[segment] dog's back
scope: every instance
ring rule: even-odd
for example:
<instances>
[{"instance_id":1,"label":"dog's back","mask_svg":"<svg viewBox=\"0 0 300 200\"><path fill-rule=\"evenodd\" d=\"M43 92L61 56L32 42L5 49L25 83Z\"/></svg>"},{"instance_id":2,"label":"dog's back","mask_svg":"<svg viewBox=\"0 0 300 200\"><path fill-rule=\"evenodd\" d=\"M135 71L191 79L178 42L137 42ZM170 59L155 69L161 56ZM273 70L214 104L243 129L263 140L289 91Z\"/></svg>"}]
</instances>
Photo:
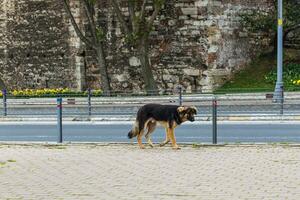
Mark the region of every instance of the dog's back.
<instances>
[{"instance_id":1,"label":"dog's back","mask_svg":"<svg viewBox=\"0 0 300 200\"><path fill-rule=\"evenodd\" d=\"M174 105L170 105L152 104L146 104L140 108L137 114L137 120L146 120L150 118L152 118L158 121L167 121L167 120L171 118L169 117L177 113L177 108L180 106Z\"/></svg>"},{"instance_id":2,"label":"dog's back","mask_svg":"<svg viewBox=\"0 0 300 200\"><path fill-rule=\"evenodd\" d=\"M152 118L157 121L169 121L171 117L172 118L176 117L177 113L177 108L180 106L174 105L170 105L152 104L146 104L139 109L137 113L136 121L133 126L132 130L128 133L128 138L132 138L138 135L140 131L144 129L144 125L146 121Z\"/></svg>"}]
</instances>

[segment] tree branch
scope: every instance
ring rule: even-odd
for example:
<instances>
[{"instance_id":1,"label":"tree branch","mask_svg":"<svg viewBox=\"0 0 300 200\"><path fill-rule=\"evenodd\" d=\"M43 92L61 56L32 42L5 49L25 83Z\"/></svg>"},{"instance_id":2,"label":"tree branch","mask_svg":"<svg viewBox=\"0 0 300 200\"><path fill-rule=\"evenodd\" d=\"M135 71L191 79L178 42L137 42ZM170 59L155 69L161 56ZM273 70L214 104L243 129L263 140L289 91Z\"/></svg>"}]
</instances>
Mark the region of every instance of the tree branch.
<instances>
[{"instance_id":1,"label":"tree branch","mask_svg":"<svg viewBox=\"0 0 300 200\"><path fill-rule=\"evenodd\" d=\"M143 0L143 2L140 15L140 19L143 19L145 15L146 6L147 0Z\"/></svg>"},{"instance_id":2,"label":"tree branch","mask_svg":"<svg viewBox=\"0 0 300 200\"><path fill-rule=\"evenodd\" d=\"M130 31L127 25L123 15L117 2L115 1L117 0L111 0L113 7L116 13L118 19L125 33L125 34L129 35L130 33Z\"/></svg>"},{"instance_id":3,"label":"tree branch","mask_svg":"<svg viewBox=\"0 0 300 200\"><path fill-rule=\"evenodd\" d=\"M300 24L297 24L293 26L284 30L286 31L284 32L288 33L292 31L294 31L298 29L299 27L300 29Z\"/></svg>"},{"instance_id":4,"label":"tree branch","mask_svg":"<svg viewBox=\"0 0 300 200\"><path fill-rule=\"evenodd\" d=\"M143 28L141 24L140 23L143 21L144 23L145 19L145 11L147 0L143 0L143 3L141 7L139 16L138 17L138 23L140 24L138 24L134 23L134 20L133 23L133 31L134 33L138 33L139 32L141 28ZM135 17L137 17L136 15Z\"/></svg>"},{"instance_id":5,"label":"tree branch","mask_svg":"<svg viewBox=\"0 0 300 200\"><path fill-rule=\"evenodd\" d=\"M154 3L154 10L149 20L147 27L147 29L148 33L151 29L153 25L154 21L158 14L161 8L161 6L157 5L157 3L155 1L156 0L154 0L153 4Z\"/></svg>"},{"instance_id":6,"label":"tree branch","mask_svg":"<svg viewBox=\"0 0 300 200\"><path fill-rule=\"evenodd\" d=\"M98 40L96 32L96 27L94 19L91 12L89 2L88 4L87 0L83 0L84 4L85 11L89 24L91 31L94 41L94 43L98 43Z\"/></svg>"},{"instance_id":7,"label":"tree branch","mask_svg":"<svg viewBox=\"0 0 300 200\"><path fill-rule=\"evenodd\" d=\"M143 27L146 26L146 30L147 29L147 25L145 25L145 13L147 0L143 0L143 4L142 5L141 10L138 21L139 23L135 31L135 33L136 33L140 32L140 28L141 29L145 28ZM143 25L141 24L142 20L144 24ZM145 31L148 32L147 30Z\"/></svg>"},{"instance_id":8,"label":"tree branch","mask_svg":"<svg viewBox=\"0 0 300 200\"><path fill-rule=\"evenodd\" d=\"M68 15L74 28L76 33L81 40L88 46L94 49L95 49L95 45L93 45L93 43L84 36L82 32L79 28L77 23L76 22L72 13L71 12L70 6L69 5L67 1L68 0L63 0L63 4Z\"/></svg>"},{"instance_id":9,"label":"tree branch","mask_svg":"<svg viewBox=\"0 0 300 200\"><path fill-rule=\"evenodd\" d=\"M131 24L133 33L134 32L136 31L136 25L135 21L136 19L135 10L136 2L131 0L128 0L128 8Z\"/></svg>"},{"instance_id":10,"label":"tree branch","mask_svg":"<svg viewBox=\"0 0 300 200\"><path fill-rule=\"evenodd\" d=\"M299 27L300 29L300 24L297 24L289 28L285 29L284 28L283 40L285 43L285 39L286 40L289 33L298 29Z\"/></svg>"}]
</instances>

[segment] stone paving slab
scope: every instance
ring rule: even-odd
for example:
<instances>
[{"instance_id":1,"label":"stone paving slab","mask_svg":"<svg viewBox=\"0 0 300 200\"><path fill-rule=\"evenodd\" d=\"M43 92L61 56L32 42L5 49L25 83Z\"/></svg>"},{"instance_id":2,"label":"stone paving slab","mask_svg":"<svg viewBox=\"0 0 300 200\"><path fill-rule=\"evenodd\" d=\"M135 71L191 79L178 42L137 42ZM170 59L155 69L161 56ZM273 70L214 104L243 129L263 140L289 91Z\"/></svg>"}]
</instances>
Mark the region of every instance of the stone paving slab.
<instances>
[{"instance_id":1,"label":"stone paving slab","mask_svg":"<svg viewBox=\"0 0 300 200\"><path fill-rule=\"evenodd\" d=\"M69 144L65 145L17 144L0 144L0 199L106 199L206 199L260 199L300 199L300 145L235 145L209 146L183 145L181 150L173 150L169 147L140 150L136 145L120 144Z\"/></svg>"}]
</instances>

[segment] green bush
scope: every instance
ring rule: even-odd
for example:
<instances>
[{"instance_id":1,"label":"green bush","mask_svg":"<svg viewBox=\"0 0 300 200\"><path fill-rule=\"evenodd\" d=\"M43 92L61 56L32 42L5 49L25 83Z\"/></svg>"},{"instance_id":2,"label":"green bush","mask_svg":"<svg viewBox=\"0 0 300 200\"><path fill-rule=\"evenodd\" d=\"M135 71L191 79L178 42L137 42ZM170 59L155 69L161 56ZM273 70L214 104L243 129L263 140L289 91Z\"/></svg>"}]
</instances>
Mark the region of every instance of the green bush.
<instances>
[{"instance_id":1,"label":"green bush","mask_svg":"<svg viewBox=\"0 0 300 200\"><path fill-rule=\"evenodd\" d=\"M44 89L29 89L17 90L7 91L7 95L11 97L17 97L15 98L22 97L55 97L59 96L66 97L83 97L88 95L88 92L86 91L83 92L72 90L68 88L62 88L50 89L46 88ZM100 90L92 90L92 96L100 96L102 95L102 91ZM0 97L4 96L3 95L1 90L0 93Z\"/></svg>"},{"instance_id":2,"label":"green bush","mask_svg":"<svg viewBox=\"0 0 300 200\"><path fill-rule=\"evenodd\" d=\"M283 68L283 78L284 86L287 87L291 87L300 86L300 64L292 63L288 63L290 64L286 64ZM277 71L278 70L274 69L265 76L266 83L267 82L273 84L275 84L277 79Z\"/></svg>"}]
</instances>

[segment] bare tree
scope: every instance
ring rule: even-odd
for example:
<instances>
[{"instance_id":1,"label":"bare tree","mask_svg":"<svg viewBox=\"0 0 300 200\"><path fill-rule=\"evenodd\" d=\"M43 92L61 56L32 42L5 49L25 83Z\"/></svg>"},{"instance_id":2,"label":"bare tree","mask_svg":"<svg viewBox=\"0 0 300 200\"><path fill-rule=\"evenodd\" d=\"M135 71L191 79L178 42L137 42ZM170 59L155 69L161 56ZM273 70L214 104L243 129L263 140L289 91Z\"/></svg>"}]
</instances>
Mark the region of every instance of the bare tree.
<instances>
[{"instance_id":1,"label":"bare tree","mask_svg":"<svg viewBox=\"0 0 300 200\"><path fill-rule=\"evenodd\" d=\"M253 32L258 32L260 31L272 35L271 43L273 44L273 53L277 52L277 22L278 18L277 13L277 0L271 1L273 9L265 11L261 10L248 10L244 13L240 13L241 21L242 25L249 30ZM283 5L284 19L283 40L284 46L288 38L288 34L295 31L300 29L300 2L293 0L285 0Z\"/></svg>"},{"instance_id":2,"label":"bare tree","mask_svg":"<svg viewBox=\"0 0 300 200\"><path fill-rule=\"evenodd\" d=\"M6 88L6 87L2 79L0 79L0 89L2 90Z\"/></svg>"},{"instance_id":3,"label":"bare tree","mask_svg":"<svg viewBox=\"0 0 300 200\"><path fill-rule=\"evenodd\" d=\"M105 57L104 49L104 45L103 43L105 39L105 35L103 29L94 22L96 21L95 8L96 0L79 0L84 3L83 4L84 9L87 20L91 34L91 39L85 36L85 35L82 30L80 30L79 26L76 22L73 15L69 4L69 0L63 0L63 3L66 11L76 32L76 33L81 40L83 42L84 42L87 47L89 47L94 50L97 56L97 59L100 71L102 89L105 95L110 95L110 87L108 75L107 70L107 65Z\"/></svg>"},{"instance_id":4,"label":"bare tree","mask_svg":"<svg viewBox=\"0 0 300 200\"><path fill-rule=\"evenodd\" d=\"M120 23L127 40L135 49L138 52L138 56L141 63L142 69L142 75L145 82L145 87L148 92L157 92L157 86L152 73L150 61L149 56L149 36L152 29L155 18L157 17L165 1L166 0L150 0L152 1L144 0L127 0L127 7L129 14L129 19L122 13L120 6L116 0L111 0L112 5L116 13L116 15ZM152 13L146 11L146 6L151 3L153 8Z\"/></svg>"}]
</instances>

